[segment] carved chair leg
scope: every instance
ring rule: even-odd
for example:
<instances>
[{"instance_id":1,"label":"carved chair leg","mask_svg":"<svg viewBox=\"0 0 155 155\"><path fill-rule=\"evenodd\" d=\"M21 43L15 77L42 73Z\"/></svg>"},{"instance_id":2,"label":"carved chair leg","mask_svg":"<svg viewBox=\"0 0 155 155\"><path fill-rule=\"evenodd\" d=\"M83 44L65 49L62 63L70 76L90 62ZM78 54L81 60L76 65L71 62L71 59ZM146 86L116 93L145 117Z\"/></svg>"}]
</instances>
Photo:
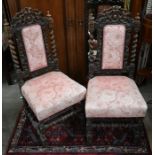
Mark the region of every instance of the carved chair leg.
<instances>
[{"instance_id":1,"label":"carved chair leg","mask_svg":"<svg viewBox=\"0 0 155 155\"><path fill-rule=\"evenodd\" d=\"M33 116L31 116L31 113L30 113L28 108L26 104L25 113L27 118L31 123L33 127L36 131L37 135L38 140L39 139L43 146L49 145L48 144L48 143L47 139L44 134L44 130L42 124L40 124L40 123L33 120Z\"/></svg>"},{"instance_id":2,"label":"carved chair leg","mask_svg":"<svg viewBox=\"0 0 155 155\"><path fill-rule=\"evenodd\" d=\"M130 119L132 118L127 119L129 118L123 119L125 118L121 119L122 118L118 119L114 119L110 120L108 119L98 120L95 122L90 119L87 119L86 126L86 130L87 134L86 132L87 144L90 145L91 145L93 140L93 130L94 126L95 128L97 127L101 128L107 126L111 127L109 128L114 128L116 126L122 127L126 127L132 130L133 131L135 136L137 136L142 132L139 130L137 130L137 127L141 127L139 128L141 129L145 128L142 126L144 126L143 122L143 118L134 118ZM118 143L120 142L123 143L124 137L125 136L122 132L122 137L120 137Z\"/></svg>"},{"instance_id":3,"label":"carved chair leg","mask_svg":"<svg viewBox=\"0 0 155 155\"><path fill-rule=\"evenodd\" d=\"M45 135L45 129L42 124L39 124L37 130L37 134L38 134L40 139L43 146L47 146L48 145L48 141Z\"/></svg>"},{"instance_id":4,"label":"carved chair leg","mask_svg":"<svg viewBox=\"0 0 155 155\"><path fill-rule=\"evenodd\" d=\"M52 117L50 121L51 122L44 122L46 121L40 122L38 122L38 121L34 119L34 117L27 104L26 105L26 115L30 121L32 125L35 129L37 133L37 136L41 142L43 146L47 146L48 145L48 141L45 135L45 130L51 125L63 122L65 120L69 117L74 117L75 114L79 114L80 115L82 110L83 112L84 110L84 104L80 103L81 104L77 104L77 106L73 107L73 109L66 113L65 113L61 116L60 117L58 116L52 120ZM73 138L75 137L74 132L70 132L67 127L64 126L66 125L60 124L61 125L62 125L70 137ZM84 117L80 118L83 119L83 118Z\"/></svg>"},{"instance_id":5,"label":"carved chair leg","mask_svg":"<svg viewBox=\"0 0 155 155\"><path fill-rule=\"evenodd\" d=\"M93 135L92 130L92 125L90 120L86 120L86 136L87 144L90 145L92 144L92 139Z\"/></svg>"}]
</instances>

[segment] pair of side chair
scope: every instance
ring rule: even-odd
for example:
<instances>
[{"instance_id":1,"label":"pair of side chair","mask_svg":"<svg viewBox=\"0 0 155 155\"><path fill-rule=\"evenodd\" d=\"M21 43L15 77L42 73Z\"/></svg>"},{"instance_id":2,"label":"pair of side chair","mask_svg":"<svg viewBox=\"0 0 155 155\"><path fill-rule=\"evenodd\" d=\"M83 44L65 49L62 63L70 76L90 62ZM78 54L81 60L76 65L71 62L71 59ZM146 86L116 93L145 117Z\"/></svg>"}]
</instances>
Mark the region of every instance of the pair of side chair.
<instances>
[{"instance_id":1,"label":"pair of side chair","mask_svg":"<svg viewBox=\"0 0 155 155\"><path fill-rule=\"evenodd\" d=\"M139 20L131 18L127 12L117 7L113 7L97 17L96 24L97 39L95 49L93 45L94 38L91 34L90 41L90 48L88 56L89 62L89 79L87 93L86 88L73 80L59 70L53 28L53 19L49 13L45 17L40 11L27 8L16 14L11 23L11 30L9 42L10 49L15 67L25 106L25 111L27 118L31 121L33 126L36 130L43 145L48 145L47 139L44 133L49 126L55 124L64 120L83 110L86 116L86 130L88 143L91 143L92 138L91 135L93 125L104 125L106 121L114 120L119 121L123 119L127 120L138 120L144 117L147 109L147 106L134 81L131 79L125 76L126 75L133 77L134 73L136 52L139 29ZM82 101L86 98L85 103Z\"/></svg>"}]
</instances>

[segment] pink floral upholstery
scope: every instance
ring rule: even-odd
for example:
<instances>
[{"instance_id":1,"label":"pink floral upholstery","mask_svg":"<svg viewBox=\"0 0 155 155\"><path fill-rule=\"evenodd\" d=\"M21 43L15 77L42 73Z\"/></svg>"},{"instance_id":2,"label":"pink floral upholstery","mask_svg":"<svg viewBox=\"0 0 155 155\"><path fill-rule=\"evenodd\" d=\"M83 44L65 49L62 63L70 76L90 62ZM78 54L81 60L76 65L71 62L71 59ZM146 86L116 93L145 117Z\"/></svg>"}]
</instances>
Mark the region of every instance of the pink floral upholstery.
<instances>
[{"instance_id":1,"label":"pink floral upholstery","mask_svg":"<svg viewBox=\"0 0 155 155\"><path fill-rule=\"evenodd\" d=\"M147 105L146 105L145 101L139 91L138 88L133 80L128 78L129 77L121 76L97 76L89 81L88 86L88 88L86 98L86 104L85 109L86 113L86 117L111 117L109 118L116 117L144 117L146 113L147 109Z\"/></svg>"},{"instance_id":2,"label":"pink floral upholstery","mask_svg":"<svg viewBox=\"0 0 155 155\"><path fill-rule=\"evenodd\" d=\"M102 57L102 69L122 69L123 65L123 59L125 35L125 30L126 30L124 25L106 25L103 29L103 40Z\"/></svg>"},{"instance_id":3,"label":"pink floral upholstery","mask_svg":"<svg viewBox=\"0 0 155 155\"><path fill-rule=\"evenodd\" d=\"M82 86L76 82L71 79L67 76L61 72L50 72L25 82L25 84L21 87L22 93L26 100L38 119L40 121L64 109L81 101L85 97L86 89Z\"/></svg>"},{"instance_id":4,"label":"pink floral upholstery","mask_svg":"<svg viewBox=\"0 0 155 155\"><path fill-rule=\"evenodd\" d=\"M42 68L47 66L47 62L45 50L43 38L42 33L41 26L36 24L37 25L28 26L22 29L22 34L23 40L25 47L26 52L28 60L30 71L34 71Z\"/></svg>"}]
</instances>

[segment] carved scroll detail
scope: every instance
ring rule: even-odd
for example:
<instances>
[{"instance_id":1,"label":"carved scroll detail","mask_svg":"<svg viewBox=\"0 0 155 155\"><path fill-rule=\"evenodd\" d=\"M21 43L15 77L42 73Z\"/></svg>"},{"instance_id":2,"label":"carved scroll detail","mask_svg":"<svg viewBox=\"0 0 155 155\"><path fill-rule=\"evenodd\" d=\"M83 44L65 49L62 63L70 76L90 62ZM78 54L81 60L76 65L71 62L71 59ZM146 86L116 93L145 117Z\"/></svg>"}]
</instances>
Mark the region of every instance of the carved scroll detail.
<instances>
[{"instance_id":1,"label":"carved scroll detail","mask_svg":"<svg viewBox=\"0 0 155 155\"><path fill-rule=\"evenodd\" d=\"M12 18L12 22L11 24L12 30L16 30L17 28L18 26L18 28L29 24L33 24L37 23L38 19L39 19L41 23L44 23L45 21L46 20L39 18L43 16L42 12L36 9L31 10L33 9L29 7L27 7L21 10L21 11L16 13L16 15Z\"/></svg>"}]
</instances>

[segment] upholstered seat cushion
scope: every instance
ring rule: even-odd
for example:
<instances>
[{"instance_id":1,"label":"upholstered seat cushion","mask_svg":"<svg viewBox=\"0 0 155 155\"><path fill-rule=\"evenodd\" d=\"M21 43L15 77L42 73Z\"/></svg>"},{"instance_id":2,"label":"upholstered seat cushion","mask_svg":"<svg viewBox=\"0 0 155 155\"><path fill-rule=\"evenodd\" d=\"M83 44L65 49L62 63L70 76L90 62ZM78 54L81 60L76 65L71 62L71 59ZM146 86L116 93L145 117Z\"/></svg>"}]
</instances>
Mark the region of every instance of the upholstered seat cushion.
<instances>
[{"instance_id":1,"label":"upholstered seat cushion","mask_svg":"<svg viewBox=\"0 0 155 155\"><path fill-rule=\"evenodd\" d=\"M85 104L86 117L100 117L104 118L111 117L109 118L121 117L125 117L123 118L130 117L144 117L146 113L147 109L147 106L145 101L138 89L138 88L133 80L127 77L123 76L98 76L94 78L90 80L89 80L87 93L86 98L86 106Z\"/></svg>"},{"instance_id":2,"label":"upholstered seat cushion","mask_svg":"<svg viewBox=\"0 0 155 155\"><path fill-rule=\"evenodd\" d=\"M25 84L21 87L22 93L32 110L35 114L39 121L40 121L47 118L52 115L58 112L81 101L85 97L86 91L85 87L84 87L71 79L67 76L61 72L57 72L53 71L37 77L25 82Z\"/></svg>"}]
</instances>

